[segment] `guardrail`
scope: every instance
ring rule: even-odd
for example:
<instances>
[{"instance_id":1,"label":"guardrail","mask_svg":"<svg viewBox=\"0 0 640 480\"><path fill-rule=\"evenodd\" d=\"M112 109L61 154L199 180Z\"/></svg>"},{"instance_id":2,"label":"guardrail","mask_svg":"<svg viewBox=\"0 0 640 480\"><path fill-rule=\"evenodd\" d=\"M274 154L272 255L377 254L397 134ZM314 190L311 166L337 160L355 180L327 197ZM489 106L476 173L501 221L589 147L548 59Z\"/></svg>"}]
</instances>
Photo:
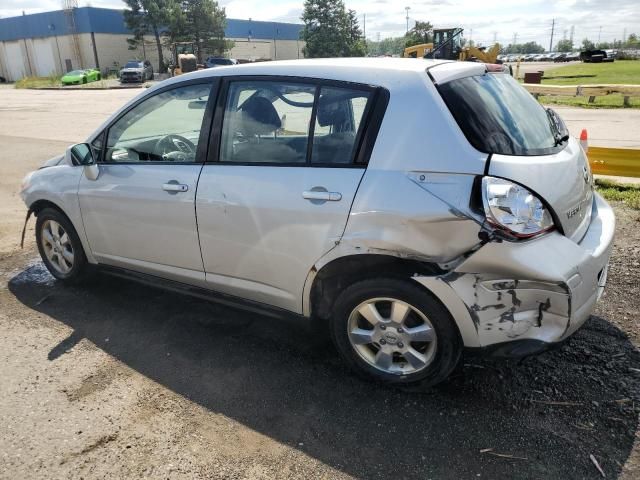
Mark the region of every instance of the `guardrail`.
<instances>
[{"instance_id":1,"label":"guardrail","mask_svg":"<svg viewBox=\"0 0 640 480\"><path fill-rule=\"evenodd\" d=\"M522 84L536 99L540 95L565 96L585 96L589 97L589 103L593 103L596 96L604 96L614 94L619 94L623 96L623 102L624 106L630 106L630 97L640 97L640 85L626 85L604 84L582 85L571 85L567 86L563 85L535 84Z\"/></svg>"},{"instance_id":2,"label":"guardrail","mask_svg":"<svg viewBox=\"0 0 640 480\"><path fill-rule=\"evenodd\" d=\"M589 146L587 154L593 174L612 176L633 177L640 178L640 150L636 149L614 148Z\"/></svg>"}]
</instances>

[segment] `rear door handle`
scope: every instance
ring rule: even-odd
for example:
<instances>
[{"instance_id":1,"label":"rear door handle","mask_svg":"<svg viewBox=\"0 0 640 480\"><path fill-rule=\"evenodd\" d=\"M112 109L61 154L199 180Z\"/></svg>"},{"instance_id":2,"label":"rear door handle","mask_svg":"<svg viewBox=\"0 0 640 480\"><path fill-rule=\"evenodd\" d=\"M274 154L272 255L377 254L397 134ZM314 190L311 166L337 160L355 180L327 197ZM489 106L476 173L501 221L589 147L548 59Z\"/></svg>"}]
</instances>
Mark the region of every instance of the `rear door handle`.
<instances>
[{"instance_id":1,"label":"rear door handle","mask_svg":"<svg viewBox=\"0 0 640 480\"><path fill-rule=\"evenodd\" d=\"M174 180L172 180L162 185L162 189L170 193L186 192L189 188L187 184L181 184Z\"/></svg>"},{"instance_id":2,"label":"rear door handle","mask_svg":"<svg viewBox=\"0 0 640 480\"><path fill-rule=\"evenodd\" d=\"M310 200L323 201L340 201L342 197L341 193L337 192L319 191L312 190L310 191L304 191L302 195L304 199Z\"/></svg>"}]
</instances>

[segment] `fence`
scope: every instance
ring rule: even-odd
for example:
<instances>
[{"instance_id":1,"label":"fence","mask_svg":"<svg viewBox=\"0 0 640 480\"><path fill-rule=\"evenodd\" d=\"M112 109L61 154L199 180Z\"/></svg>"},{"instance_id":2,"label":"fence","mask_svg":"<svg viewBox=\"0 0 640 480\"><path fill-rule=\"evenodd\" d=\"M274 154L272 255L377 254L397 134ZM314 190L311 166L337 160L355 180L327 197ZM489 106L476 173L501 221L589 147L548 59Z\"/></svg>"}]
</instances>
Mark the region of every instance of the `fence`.
<instances>
[{"instance_id":1,"label":"fence","mask_svg":"<svg viewBox=\"0 0 640 480\"><path fill-rule=\"evenodd\" d=\"M614 94L619 94L623 96L623 102L625 106L630 106L630 97L640 97L640 85L619 85L605 84L583 85L571 85L567 86L561 85L533 84L522 84L526 89L537 98L540 95L565 96L582 96L589 97L589 102L592 103L596 96L604 96Z\"/></svg>"}]
</instances>

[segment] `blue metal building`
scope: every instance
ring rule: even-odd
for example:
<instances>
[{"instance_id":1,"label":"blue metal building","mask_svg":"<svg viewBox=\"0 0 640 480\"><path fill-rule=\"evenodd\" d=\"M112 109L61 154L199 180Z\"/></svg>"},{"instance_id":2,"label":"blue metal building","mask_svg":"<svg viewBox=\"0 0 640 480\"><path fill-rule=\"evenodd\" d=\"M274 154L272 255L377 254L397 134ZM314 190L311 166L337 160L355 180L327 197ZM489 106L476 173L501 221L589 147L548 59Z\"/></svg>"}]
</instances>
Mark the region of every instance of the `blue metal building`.
<instances>
[{"instance_id":1,"label":"blue metal building","mask_svg":"<svg viewBox=\"0 0 640 480\"><path fill-rule=\"evenodd\" d=\"M148 46L139 52L131 52L125 39L132 35L125 25L122 10L90 7L81 7L72 10L71 15L61 10L0 19L0 76L13 80L29 75L40 76L67 71L71 68L81 68L98 67L104 70L113 63L122 63L132 56L144 56L153 62L157 55L151 37L145 42ZM301 24L234 19L227 19L225 38L234 40L235 44L229 55L250 60L301 58L303 44L300 40Z\"/></svg>"}]
</instances>

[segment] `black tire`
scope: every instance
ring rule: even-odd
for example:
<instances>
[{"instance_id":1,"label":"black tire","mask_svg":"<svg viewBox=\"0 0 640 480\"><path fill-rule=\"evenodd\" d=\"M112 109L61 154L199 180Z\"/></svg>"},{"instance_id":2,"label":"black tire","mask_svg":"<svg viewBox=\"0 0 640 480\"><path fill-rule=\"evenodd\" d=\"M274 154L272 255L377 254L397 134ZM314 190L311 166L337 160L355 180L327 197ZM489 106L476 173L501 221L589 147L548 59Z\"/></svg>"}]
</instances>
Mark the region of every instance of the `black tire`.
<instances>
[{"instance_id":1,"label":"black tire","mask_svg":"<svg viewBox=\"0 0 640 480\"><path fill-rule=\"evenodd\" d=\"M404 386L421 389L430 387L444 381L457 365L461 355L463 346L457 326L447 309L429 292L412 280L395 278L375 278L357 282L346 288L339 296L334 305L330 328L332 339L337 349L349 367L357 373L373 380L389 385ZM435 352L426 367L413 373L392 373L383 371L373 366L362 358L357 352L349 339L348 328L349 317L356 307L370 299L382 297L397 299L413 307L427 317L436 335Z\"/></svg>"},{"instance_id":2,"label":"black tire","mask_svg":"<svg viewBox=\"0 0 640 480\"><path fill-rule=\"evenodd\" d=\"M86 84L87 82L87 78L85 77L83 77L82 82L82 84Z\"/></svg>"},{"instance_id":3,"label":"black tire","mask_svg":"<svg viewBox=\"0 0 640 480\"><path fill-rule=\"evenodd\" d=\"M97 81L100 81L101 80L101 76L99 73L97 76Z\"/></svg>"},{"instance_id":4,"label":"black tire","mask_svg":"<svg viewBox=\"0 0 640 480\"><path fill-rule=\"evenodd\" d=\"M56 279L69 283L75 283L85 278L88 270L88 264L85 253L80 240L73 226L66 216L59 211L53 208L46 208L38 213L36 224L36 240L39 252L43 262L49 271ZM73 256L73 262L68 272L62 272L49 258L46 253L45 241L43 241L43 228L48 221L57 222L67 234Z\"/></svg>"}]
</instances>

